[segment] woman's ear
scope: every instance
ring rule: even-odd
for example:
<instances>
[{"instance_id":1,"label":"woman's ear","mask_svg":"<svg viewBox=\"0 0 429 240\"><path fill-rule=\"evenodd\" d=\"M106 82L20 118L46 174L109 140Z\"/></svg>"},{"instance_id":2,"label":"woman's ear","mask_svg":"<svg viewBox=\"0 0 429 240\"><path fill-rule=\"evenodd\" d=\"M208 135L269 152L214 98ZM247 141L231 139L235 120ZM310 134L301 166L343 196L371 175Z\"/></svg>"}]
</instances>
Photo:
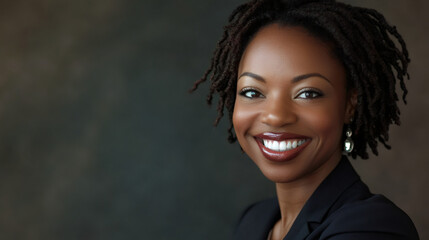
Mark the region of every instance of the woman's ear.
<instances>
[{"instance_id":1,"label":"woman's ear","mask_svg":"<svg viewBox=\"0 0 429 240\"><path fill-rule=\"evenodd\" d=\"M356 89L351 89L347 91L347 103L346 107L344 123L347 124L349 124L350 123L352 118L354 118L355 110L355 109L357 105L357 93Z\"/></svg>"}]
</instances>

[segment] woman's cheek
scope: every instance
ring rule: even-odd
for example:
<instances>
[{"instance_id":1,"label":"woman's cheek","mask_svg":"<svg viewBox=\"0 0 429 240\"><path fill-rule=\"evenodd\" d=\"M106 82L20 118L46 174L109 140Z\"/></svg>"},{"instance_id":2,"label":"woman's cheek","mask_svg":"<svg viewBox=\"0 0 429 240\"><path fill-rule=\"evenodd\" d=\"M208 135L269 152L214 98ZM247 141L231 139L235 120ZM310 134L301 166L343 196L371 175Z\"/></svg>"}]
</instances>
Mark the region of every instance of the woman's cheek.
<instances>
[{"instance_id":1,"label":"woman's cheek","mask_svg":"<svg viewBox=\"0 0 429 240\"><path fill-rule=\"evenodd\" d=\"M257 112L250 106L246 106L245 104L241 104L236 102L234 109L233 116L233 124L236 135L239 142L243 149L244 147L245 149L245 138L246 136L249 132L254 124L257 117Z\"/></svg>"},{"instance_id":2,"label":"woman's cheek","mask_svg":"<svg viewBox=\"0 0 429 240\"><path fill-rule=\"evenodd\" d=\"M326 141L326 138L334 139L338 139L338 142L341 137L343 122L343 117L344 111L339 111L338 109L323 108L319 109L314 109L301 116L308 122L307 126L312 126L314 132Z\"/></svg>"},{"instance_id":3,"label":"woman's cheek","mask_svg":"<svg viewBox=\"0 0 429 240\"><path fill-rule=\"evenodd\" d=\"M242 134L245 128L247 128L248 123L247 116L248 114L243 107L240 106L240 104L235 104L234 110L233 113L233 123L234 129L236 133L237 137Z\"/></svg>"}]
</instances>

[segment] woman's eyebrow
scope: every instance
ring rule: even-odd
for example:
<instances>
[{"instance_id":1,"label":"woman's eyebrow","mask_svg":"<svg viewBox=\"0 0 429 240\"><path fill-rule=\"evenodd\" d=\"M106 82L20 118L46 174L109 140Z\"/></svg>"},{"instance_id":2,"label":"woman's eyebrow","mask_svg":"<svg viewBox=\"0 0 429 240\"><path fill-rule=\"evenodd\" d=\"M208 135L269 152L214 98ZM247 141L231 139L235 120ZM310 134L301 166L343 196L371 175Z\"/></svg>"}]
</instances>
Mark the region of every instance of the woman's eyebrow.
<instances>
[{"instance_id":1,"label":"woman's eyebrow","mask_svg":"<svg viewBox=\"0 0 429 240\"><path fill-rule=\"evenodd\" d=\"M326 77L319 73L309 73L307 74L297 76L292 79L292 83L296 83L302 80L312 77L319 77L327 81L331 84L333 83ZM262 76L249 72L245 72L241 74L238 79L239 79L244 76L247 76L255 79L262 82L265 82L265 80Z\"/></svg>"},{"instance_id":2,"label":"woman's eyebrow","mask_svg":"<svg viewBox=\"0 0 429 240\"><path fill-rule=\"evenodd\" d=\"M239 79L244 76L247 76L255 79L262 82L265 82L265 79L262 77L256 74L249 72L245 72L241 74L238 79Z\"/></svg>"},{"instance_id":3,"label":"woman's eyebrow","mask_svg":"<svg viewBox=\"0 0 429 240\"><path fill-rule=\"evenodd\" d=\"M332 85L332 82L326 77L318 73L311 73L307 74L301 75L295 77L292 79L292 83L296 83L302 80L312 77L319 77L327 81Z\"/></svg>"}]
</instances>

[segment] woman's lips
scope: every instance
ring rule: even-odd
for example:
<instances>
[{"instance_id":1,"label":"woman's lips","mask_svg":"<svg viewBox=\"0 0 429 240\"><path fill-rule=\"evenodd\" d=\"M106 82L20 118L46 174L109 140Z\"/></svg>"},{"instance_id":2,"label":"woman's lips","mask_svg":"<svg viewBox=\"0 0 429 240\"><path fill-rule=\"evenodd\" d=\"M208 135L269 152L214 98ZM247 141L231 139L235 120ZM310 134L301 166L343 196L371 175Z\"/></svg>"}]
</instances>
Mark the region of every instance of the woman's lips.
<instances>
[{"instance_id":1,"label":"woman's lips","mask_svg":"<svg viewBox=\"0 0 429 240\"><path fill-rule=\"evenodd\" d=\"M309 137L296 134L286 133L274 133L269 132L256 135L255 138L261 150L263 155L268 159L272 161L281 162L292 160L294 158L310 143L311 139Z\"/></svg>"}]
</instances>

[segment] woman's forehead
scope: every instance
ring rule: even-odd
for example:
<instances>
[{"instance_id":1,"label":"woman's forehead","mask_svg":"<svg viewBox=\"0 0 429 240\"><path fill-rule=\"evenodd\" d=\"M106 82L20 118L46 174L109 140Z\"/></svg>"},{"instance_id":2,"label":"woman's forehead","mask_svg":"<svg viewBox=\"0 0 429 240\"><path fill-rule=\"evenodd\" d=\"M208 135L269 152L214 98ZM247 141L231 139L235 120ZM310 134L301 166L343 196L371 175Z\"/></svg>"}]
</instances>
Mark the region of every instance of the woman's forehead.
<instances>
[{"instance_id":1,"label":"woman's forehead","mask_svg":"<svg viewBox=\"0 0 429 240\"><path fill-rule=\"evenodd\" d=\"M310 35L304 28L298 27L286 27L275 24L271 24L260 30L254 37L245 50L241 59L239 69L239 73L245 71L252 71L263 75L278 74L293 77L297 75L307 74L314 72L318 72L329 76L341 74L345 74L345 70L340 60L335 57L330 46L324 42Z\"/></svg>"}]
</instances>

